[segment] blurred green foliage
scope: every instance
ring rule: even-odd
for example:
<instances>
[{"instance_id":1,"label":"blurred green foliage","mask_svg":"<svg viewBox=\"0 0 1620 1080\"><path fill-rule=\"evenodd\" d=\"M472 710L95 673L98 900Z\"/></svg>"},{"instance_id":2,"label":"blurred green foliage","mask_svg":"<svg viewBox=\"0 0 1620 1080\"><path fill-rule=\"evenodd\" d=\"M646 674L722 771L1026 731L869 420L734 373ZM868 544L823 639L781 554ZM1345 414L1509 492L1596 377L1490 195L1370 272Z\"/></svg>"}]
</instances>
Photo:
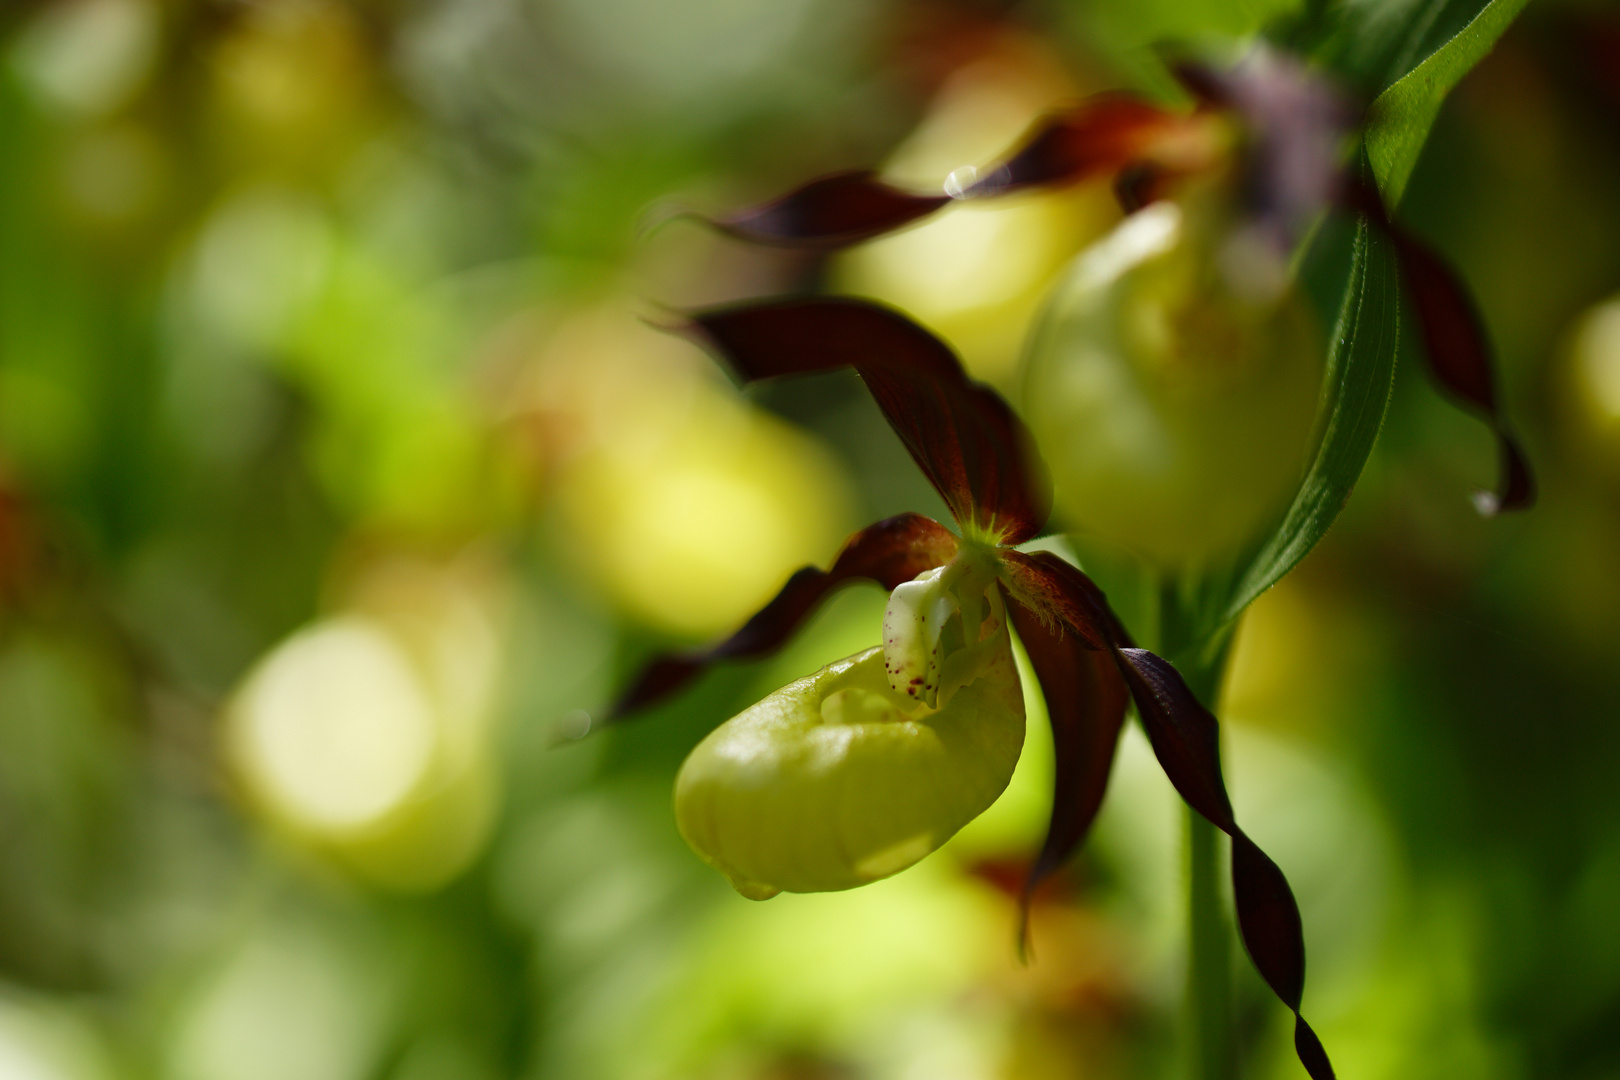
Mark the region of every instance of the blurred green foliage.
<instances>
[{"instance_id":1,"label":"blurred green foliage","mask_svg":"<svg viewBox=\"0 0 1620 1080\"><path fill-rule=\"evenodd\" d=\"M1182 912L1175 798L1132 733L1091 848L1035 907L1035 964L1014 962L1012 880L1041 837L1051 753L1036 712L1013 788L949 847L906 874L853 893L742 901L679 843L668 792L678 762L714 723L788 679L875 641L881 596L855 589L837 598L786 654L750 669L725 669L638 726L574 738L651 649L733 625L801 562L826 560L850 525L905 509L943 513L854 380L833 378L737 397L700 354L637 321L676 306L793 290L829 276L928 296L929 247L873 268L747 250L677 222L637 238L661 199L724 209L835 168L881 164L932 130L1000 142L1061 97L1122 84L1163 91L1156 41L1207 44L1261 28L1318 56L1366 100L1410 71L1484 6L1416 0L1223 4L565 0L14 0L0 11L0 1076L12 1080L327 1080L540 1077L1142 1077L1175 1075ZM1403 355L1390 416L1354 499L1318 551L1249 614L1223 709L1237 812L1299 890L1311 954L1310 1015L1346 1077L1594 1078L1620 1076L1620 805L1613 778L1620 751L1620 118L1620 22L1607 6L1533 4L1443 106L1405 194L1403 218L1461 266L1500 350L1506 403L1541 471L1543 503L1514 519L1476 519L1465 493L1491 476L1489 435L1439 401ZM1015 385L1009 352L1029 305L922 312L994 381ZM1297 1075L1280 1011L1241 967L1245 1075ZM1073 251L1110 223L1098 197L1051 218ZM1063 262L1014 233L1029 295ZM709 599L648 604L647 579Z\"/></svg>"}]
</instances>

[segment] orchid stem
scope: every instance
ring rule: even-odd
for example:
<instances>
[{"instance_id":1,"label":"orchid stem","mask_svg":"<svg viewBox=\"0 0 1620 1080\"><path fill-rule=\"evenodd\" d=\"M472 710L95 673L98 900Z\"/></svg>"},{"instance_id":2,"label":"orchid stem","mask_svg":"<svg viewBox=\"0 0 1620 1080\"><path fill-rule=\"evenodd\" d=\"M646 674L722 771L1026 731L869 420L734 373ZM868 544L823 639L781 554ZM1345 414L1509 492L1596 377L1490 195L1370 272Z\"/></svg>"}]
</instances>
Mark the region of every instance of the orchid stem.
<instances>
[{"instance_id":1,"label":"orchid stem","mask_svg":"<svg viewBox=\"0 0 1620 1080\"><path fill-rule=\"evenodd\" d=\"M1185 1007L1189 1053L1186 1074L1192 1080L1235 1080L1237 1073L1232 980L1233 933L1221 885L1224 847L1222 834L1211 822L1189 807L1184 807L1187 844L1188 958ZM1199 700L1214 712L1230 653L1230 633L1218 641L1201 643L1198 648L1177 649L1177 668ZM1163 605L1161 633L1176 637L1177 612L1167 596Z\"/></svg>"},{"instance_id":2,"label":"orchid stem","mask_svg":"<svg viewBox=\"0 0 1620 1080\"><path fill-rule=\"evenodd\" d=\"M1210 822L1189 808L1185 809L1188 856L1189 945L1186 1006L1191 1049L1190 1076L1198 1080L1232 1080L1236 1075L1232 1030L1233 1024L1231 988L1231 939L1220 888L1220 833Z\"/></svg>"}]
</instances>

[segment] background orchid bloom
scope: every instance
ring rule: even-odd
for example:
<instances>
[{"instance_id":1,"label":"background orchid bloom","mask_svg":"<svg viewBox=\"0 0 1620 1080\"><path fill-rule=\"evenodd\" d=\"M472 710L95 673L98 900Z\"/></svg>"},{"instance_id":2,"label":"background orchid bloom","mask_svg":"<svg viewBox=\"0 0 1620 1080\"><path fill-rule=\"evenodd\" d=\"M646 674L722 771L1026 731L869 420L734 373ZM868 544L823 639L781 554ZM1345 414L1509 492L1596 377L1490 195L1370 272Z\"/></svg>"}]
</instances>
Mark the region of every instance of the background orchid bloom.
<instances>
[{"instance_id":1,"label":"background orchid bloom","mask_svg":"<svg viewBox=\"0 0 1620 1080\"><path fill-rule=\"evenodd\" d=\"M1122 93L1105 93L1048 114L1000 161L983 168L967 166L948 176L942 193L921 194L897 189L867 170L836 173L808 182L777 200L712 221L724 233L755 243L823 251L840 249L910 225L959 200L997 197L1109 178L1127 213L1178 193L1189 181L1226 183L1239 212L1225 254L1239 290L1275 292L1286 278L1291 251L1325 212L1336 207L1360 213L1389 239L1417 317L1430 374L1447 393L1484 417L1496 437L1500 466L1496 489L1476 495L1476 507L1487 516L1533 504L1536 489L1528 463L1499 408L1489 342L1468 292L1439 253L1391 219L1384 200L1359 171L1345 167L1345 145L1352 128L1350 111L1334 89L1291 58L1261 47L1228 69L1183 61L1173 70L1195 103L1190 111L1171 109Z\"/></svg>"}]
</instances>

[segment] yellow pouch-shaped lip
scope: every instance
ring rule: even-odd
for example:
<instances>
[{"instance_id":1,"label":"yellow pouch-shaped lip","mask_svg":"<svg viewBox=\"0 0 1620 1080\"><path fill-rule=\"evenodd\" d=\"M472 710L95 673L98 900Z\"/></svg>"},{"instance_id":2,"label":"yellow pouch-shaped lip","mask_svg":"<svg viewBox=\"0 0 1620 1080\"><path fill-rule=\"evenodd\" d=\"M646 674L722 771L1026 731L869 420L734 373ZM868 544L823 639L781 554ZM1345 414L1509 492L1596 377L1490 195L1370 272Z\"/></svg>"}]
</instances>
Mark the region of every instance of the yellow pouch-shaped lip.
<instances>
[{"instance_id":1,"label":"yellow pouch-shaped lip","mask_svg":"<svg viewBox=\"0 0 1620 1080\"><path fill-rule=\"evenodd\" d=\"M690 755L678 775L675 792L676 821L686 842L749 898L764 899L781 892L835 891L866 884L907 868L937 848L996 799L1008 783L1021 750L1024 728L1023 698L1005 626L987 638L950 656L942 672L938 708L919 704L889 687L881 646L865 650L784 687L715 729Z\"/></svg>"}]
</instances>

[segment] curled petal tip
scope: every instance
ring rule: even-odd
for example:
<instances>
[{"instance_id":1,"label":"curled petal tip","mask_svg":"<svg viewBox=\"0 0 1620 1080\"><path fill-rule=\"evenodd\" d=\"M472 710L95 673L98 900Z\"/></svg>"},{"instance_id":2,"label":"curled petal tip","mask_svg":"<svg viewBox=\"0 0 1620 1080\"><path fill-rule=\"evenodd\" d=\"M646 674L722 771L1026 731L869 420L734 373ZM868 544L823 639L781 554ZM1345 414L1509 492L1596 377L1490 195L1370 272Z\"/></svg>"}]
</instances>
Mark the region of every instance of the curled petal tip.
<instances>
[{"instance_id":1,"label":"curled petal tip","mask_svg":"<svg viewBox=\"0 0 1620 1080\"><path fill-rule=\"evenodd\" d=\"M636 222L634 233L635 243L640 244L647 242L651 237L673 221L685 219L707 223L707 218L687 203L674 200L661 200L649 206L640 214Z\"/></svg>"},{"instance_id":2,"label":"curled petal tip","mask_svg":"<svg viewBox=\"0 0 1620 1080\"><path fill-rule=\"evenodd\" d=\"M686 313L678 309L662 305L654 304L656 312L638 316L640 322L652 329L670 335L687 339L702 347L706 344L707 339L700 325L689 318Z\"/></svg>"},{"instance_id":3,"label":"curled petal tip","mask_svg":"<svg viewBox=\"0 0 1620 1080\"><path fill-rule=\"evenodd\" d=\"M870 170L852 170L820 177L771 202L707 222L721 233L755 244L823 251L837 250L903 227L935 212L949 200L942 196L914 194L888 185Z\"/></svg>"}]
</instances>

